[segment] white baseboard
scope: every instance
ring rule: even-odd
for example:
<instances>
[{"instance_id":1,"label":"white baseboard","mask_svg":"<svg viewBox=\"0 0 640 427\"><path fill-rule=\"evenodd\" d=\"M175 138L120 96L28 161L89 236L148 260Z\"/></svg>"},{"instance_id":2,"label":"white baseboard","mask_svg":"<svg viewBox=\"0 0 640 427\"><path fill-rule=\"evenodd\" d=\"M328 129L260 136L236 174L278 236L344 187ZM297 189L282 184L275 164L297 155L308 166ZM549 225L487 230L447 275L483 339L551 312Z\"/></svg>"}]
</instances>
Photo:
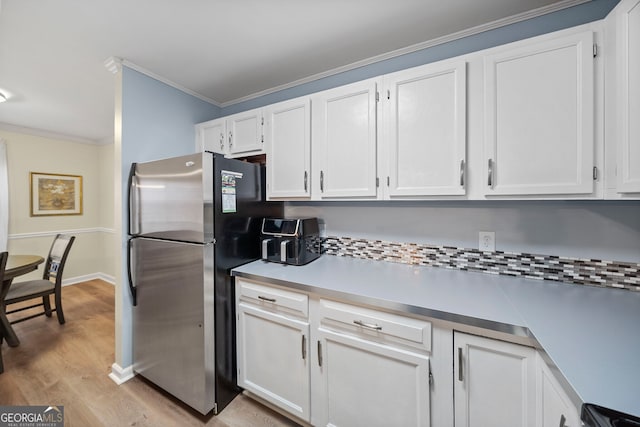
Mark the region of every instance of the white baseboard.
<instances>
[{"instance_id":1,"label":"white baseboard","mask_svg":"<svg viewBox=\"0 0 640 427\"><path fill-rule=\"evenodd\" d=\"M110 379L112 379L118 386L129 380L133 378L136 375L133 371L133 367L129 366L125 368L120 367L117 363L112 363L112 372L108 375Z\"/></svg>"},{"instance_id":2,"label":"white baseboard","mask_svg":"<svg viewBox=\"0 0 640 427\"><path fill-rule=\"evenodd\" d=\"M72 278L64 279L63 280L62 286L66 286L75 284L91 280L98 279L102 280L111 284L115 286L115 277L104 273L98 272L91 274L73 277Z\"/></svg>"}]
</instances>

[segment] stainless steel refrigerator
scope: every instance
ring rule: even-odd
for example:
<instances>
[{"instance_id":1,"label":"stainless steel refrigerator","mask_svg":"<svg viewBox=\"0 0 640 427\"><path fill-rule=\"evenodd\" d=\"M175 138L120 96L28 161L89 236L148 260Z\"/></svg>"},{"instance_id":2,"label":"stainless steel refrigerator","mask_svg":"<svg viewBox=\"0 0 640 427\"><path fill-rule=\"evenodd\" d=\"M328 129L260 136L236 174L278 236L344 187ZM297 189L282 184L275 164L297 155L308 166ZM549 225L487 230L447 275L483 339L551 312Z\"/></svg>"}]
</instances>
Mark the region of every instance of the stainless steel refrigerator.
<instances>
[{"instance_id":1,"label":"stainless steel refrigerator","mask_svg":"<svg viewBox=\"0 0 640 427\"><path fill-rule=\"evenodd\" d=\"M259 165L231 159L205 152L186 156L132 165L129 182L129 203L128 278L133 304L133 370L203 414L220 412L239 391L236 380L235 321L234 289L229 271L234 267L259 258L259 241L260 225L262 217L281 217L283 209L281 202L264 202L264 174Z\"/></svg>"}]
</instances>

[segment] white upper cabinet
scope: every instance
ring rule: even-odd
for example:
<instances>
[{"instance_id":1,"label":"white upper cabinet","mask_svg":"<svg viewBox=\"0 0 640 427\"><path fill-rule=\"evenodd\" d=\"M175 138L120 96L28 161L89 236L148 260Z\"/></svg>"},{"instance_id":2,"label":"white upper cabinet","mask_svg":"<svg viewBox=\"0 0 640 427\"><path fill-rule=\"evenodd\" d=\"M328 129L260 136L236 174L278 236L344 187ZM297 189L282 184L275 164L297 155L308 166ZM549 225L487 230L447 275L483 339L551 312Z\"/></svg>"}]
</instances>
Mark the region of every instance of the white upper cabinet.
<instances>
[{"instance_id":1,"label":"white upper cabinet","mask_svg":"<svg viewBox=\"0 0 640 427\"><path fill-rule=\"evenodd\" d=\"M640 193L640 0L624 0L614 8L616 31L616 89L617 129L618 133L617 138L617 192L622 193Z\"/></svg>"},{"instance_id":2,"label":"white upper cabinet","mask_svg":"<svg viewBox=\"0 0 640 427\"><path fill-rule=\"evenodd\" d=\"M311 194L311 107L310 98L304 97L268 106L265 113L265 141L267 156L267 197L271 199L284 198L309 198Z\"/></svg>"},{"instance_id":3,"label":"white upper cabinet","mask_svg":"<svg viewBox=\"0 0 640 427\"><path fill-rule=\"evenodd\" d=\"M228 142L228 152L231 157L236 157L264 153L263 122L263 113L262 109L254 109L226 117L226 123Z\"/></svg>"},{"instance_id":4,"label":"white upper cabinet","mask_svg":"<svg viewBox=\"0 0 640 427\"><path fill-rule=\"evenodd\" d=\"M484 57L485 106L484 111L484 181L485 195L533 195L537 196L556 195L591 195L594 191L594 157L595 153L594 126L595 117L594 102L594 36L591 30L572 35L548 38L542 41L528 40L508 46Z\"/></svg>"},{"instance_id":5,"label":"white upper cabinet","mask_svg":"<svg viewBox=\"0 0 640 427\"><path fill-rule=\"evenodd\" d=\"M226 154L227 150L226 139L226 132L225 119L221 118L201 123L196 125L196 152L209 151L222 154Z\"/></svg>"},{"instance_id":6,"label":"white upper cabinet","mask_svg":"<svg viewBox=\"0 0 640 427\"><path fill-rule=\"evenodd\" d=\"M209 151L222 154L228 157L241 157L262 154L264 153L263 118L263 109L256 109L200 123L195 125L196 139L196 151Z\"/></svg>"},{"instance_id":7,"label":"white upper cabinet","mask_svg":"<svg viewBox=\"0 0 640 427\"><path fill-rule=\"evenodd\" d=\"M373 198L377 197L376 140L377 104L376 100L377 78L363 81L321 92L312 96L313 177L312 181L314 198Z\"/></svg>"},{"instance_id":8,"label":"white upper cabinet","mask_svg":"<svg viewBox=\"0 0 640 427\"><path fill-rule=\"evenodd\" d=\"M384 109L383 132L384 138L381 145L389 151L382 158L387 160L386 186L388 198L442 195L465 195L466 140L466 63L458 61L431 64L384 76L382 98Z\"/></svg>"}]
</instances>

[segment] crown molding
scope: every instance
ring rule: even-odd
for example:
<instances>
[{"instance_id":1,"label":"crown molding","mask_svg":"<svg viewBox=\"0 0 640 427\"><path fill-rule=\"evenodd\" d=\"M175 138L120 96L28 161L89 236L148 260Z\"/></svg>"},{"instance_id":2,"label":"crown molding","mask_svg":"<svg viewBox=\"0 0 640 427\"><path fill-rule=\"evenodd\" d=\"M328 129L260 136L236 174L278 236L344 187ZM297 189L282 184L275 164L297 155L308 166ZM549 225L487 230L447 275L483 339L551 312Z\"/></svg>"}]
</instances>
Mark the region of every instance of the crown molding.
<instances>
[{"instance_id":1,"label":"crown molding","mask_svg":"<svg viewBox=\"0 0 640 427\"><path fill-rule=\"evenodd\" d=\"M592 1L593 0L564 0L553 4L497 20L484 24L423 42L422 42L349 64L316 74L281 85L226 102L218 105L223 108L283 90L287 89L334 75L414 52L488 31L534 18Z\"/></svg>"},{"instance_id":2,"label":"crown molding","mask_svg":"<svg viewBox=\"0 0 640 427\"><path fill-rule=\"evenodd\" d=\"M114 56L109 56L103 63L106 69L109 71L113 74L117 74L121 71L122 67L122 62L123 62L122 58L121 58Z\"/></svg>"},{"instance_id":3,"label":"crown molding","mask_svg":"<svg viewBox=\"0 0 640 427\"><path fill-rule=\"evenodd\" d=\"M118 66L126 66L126 67L141 73L190 95L210 104L220 107L220 103L212 99L195 92L194 91L176 83L128 60L117 58L120 61ZM107 63L111 59L117 57L110 57L105 62L105 66L111 71ZM110 64L112 68L114 66Z\"/></svg>"},{"instance_id":4,"label":"crown molding","mask_svg":"<svg viewBox=\"0 0 640 427\"><path fill-rule=\"evenodd\" d=\"M532 10L443 36L348 64L277 86L226 102L219 102L196 92L155 73L128 60L114 56L107 58L104 63L105 67L111 72L116 74L120 71L122 66L132 69L213 105L223 108L304 84L386 60L467 37L534 18L592 1L593 0L563 0L558 2Z\"/></svg>"},{"instance_id":5,"label":"crown molding","mask_svg":"<svg viewBox=\"0 0 640 427\"><path fill-rule=\"evenodd\" d=\"M98 141L71 135L33 128L14 125L8 123L0 122L0 130L11 132L24 134L46 138L61 140L85 144L98 145L102 145L107 138Z\"/></svg>"}]
</instances>

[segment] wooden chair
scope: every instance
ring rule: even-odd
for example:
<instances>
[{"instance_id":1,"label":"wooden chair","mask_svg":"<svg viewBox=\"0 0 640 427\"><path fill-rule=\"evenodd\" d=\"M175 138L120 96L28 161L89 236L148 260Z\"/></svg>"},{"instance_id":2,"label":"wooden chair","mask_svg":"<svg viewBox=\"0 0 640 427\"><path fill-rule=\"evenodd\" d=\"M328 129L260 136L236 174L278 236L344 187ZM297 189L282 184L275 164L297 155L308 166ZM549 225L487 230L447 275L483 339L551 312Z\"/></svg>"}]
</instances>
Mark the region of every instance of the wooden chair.
<instances>
[{"instance_id":1,"label":"wooden chair","mask_svg":"<svg viewBox=\"0 0 640 427\"><path fill-rule=\"evenodd\" d=\"M7 261L8 257L8 252L0 252L0 289L4 279L4 275ZM0 374L4 371L3 365L2 352L1 346L3 341L2 330L0 326Z\"/></svg>"},{"instance_id":2,"label":"wooden chair","mask_svg":"<svg viewBox=\"0 0 640 427\"><path fill-rule=\"evenodd\" d=\"M42 302L10 311L6 311L7 315L42 306L44 311L9 322L13 324L24 321L41 315L45 315L50 318L54 310L61 325L65 323L62 305L61 292L63 272L67 257L76 236L71 236L59 234L55 237L44 266L43 278L38 280L33 280L13 283L5 299L5 306L32 299L42 298ZM51 308L50 297L53 293L56 307Z\"/></svg>"}]
</instances>

